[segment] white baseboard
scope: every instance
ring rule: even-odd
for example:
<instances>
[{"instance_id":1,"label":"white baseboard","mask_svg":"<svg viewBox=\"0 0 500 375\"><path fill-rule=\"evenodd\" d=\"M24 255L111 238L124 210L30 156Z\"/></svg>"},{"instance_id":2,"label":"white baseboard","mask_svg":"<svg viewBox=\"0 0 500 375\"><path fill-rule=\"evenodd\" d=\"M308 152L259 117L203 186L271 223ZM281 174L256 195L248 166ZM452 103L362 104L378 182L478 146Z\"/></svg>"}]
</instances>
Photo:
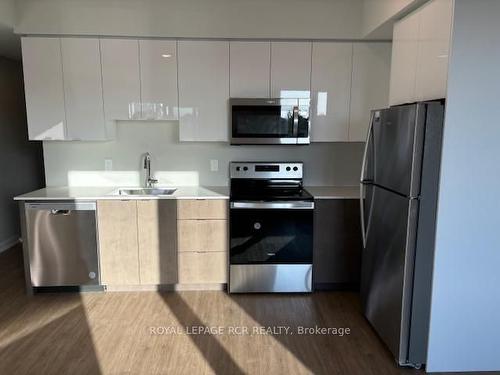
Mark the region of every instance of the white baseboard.
<instances>
[{"instance_id":1,"label":"white baseboard","mask_svg":"<svg viewBox=\"0 0 500 375\"><path fill-rule=\"evenodd\" d=\"M19 236L14 236L4 240L0 241L0 253L10 248L15 245L19 242Z\"/></svg>"}]
</instances>

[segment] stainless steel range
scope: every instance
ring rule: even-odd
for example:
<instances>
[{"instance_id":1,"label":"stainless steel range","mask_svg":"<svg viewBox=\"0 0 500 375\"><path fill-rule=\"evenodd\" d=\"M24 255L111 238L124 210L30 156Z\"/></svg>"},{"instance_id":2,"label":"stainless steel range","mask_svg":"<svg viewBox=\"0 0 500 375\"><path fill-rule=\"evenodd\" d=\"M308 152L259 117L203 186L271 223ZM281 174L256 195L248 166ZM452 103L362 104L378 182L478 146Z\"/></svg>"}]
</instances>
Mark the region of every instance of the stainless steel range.
<instances>
[{"instance_id":1,"label":"stainless steel range","mask_svg":"<svg viewBox=\"0 0 500 375\"><path fill-rule=\"evenodd\" d=\"M229 291L233 293L250 292L312 292L313 224L314 199L303 187L303 164L299 162L276 163L270 162L231 162L230 167L231 190L230 195L230 270Z\"/></svg>"}]
</instances>

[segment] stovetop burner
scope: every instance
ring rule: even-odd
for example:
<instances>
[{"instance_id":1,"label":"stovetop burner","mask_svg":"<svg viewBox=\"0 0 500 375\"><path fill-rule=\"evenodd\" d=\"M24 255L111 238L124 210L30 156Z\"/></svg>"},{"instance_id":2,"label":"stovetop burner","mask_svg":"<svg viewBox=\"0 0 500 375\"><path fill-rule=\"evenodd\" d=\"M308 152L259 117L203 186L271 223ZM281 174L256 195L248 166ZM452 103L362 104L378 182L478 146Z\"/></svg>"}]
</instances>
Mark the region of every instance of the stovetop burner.
<instances>
[{"instance_id":1,"label":"stovetop burner","mask_svg":"<svg viewBox=\"0 0 500 375\"><path fill-rule=\"evenodd\" d=\"M233 162L230 166L231 187L230 196L231 200L246 201L313 201L312 195L303 188L303 184L302 175L303 167L301 162L283 163L249 162Z\"/></svg>"}]
</instances>

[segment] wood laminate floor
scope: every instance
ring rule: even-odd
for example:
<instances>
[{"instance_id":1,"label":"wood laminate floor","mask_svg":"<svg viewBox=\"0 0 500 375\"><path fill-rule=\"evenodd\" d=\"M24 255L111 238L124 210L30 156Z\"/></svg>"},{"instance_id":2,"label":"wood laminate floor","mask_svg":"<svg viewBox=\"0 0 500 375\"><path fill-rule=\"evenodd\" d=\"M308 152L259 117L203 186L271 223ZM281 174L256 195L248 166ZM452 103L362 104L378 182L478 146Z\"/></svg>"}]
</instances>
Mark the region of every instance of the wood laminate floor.
<instances>
[{"instance_id":1,"label":"wood laminate floor","mask_svg":"<svg viewBox=\"0 0 500 375\"><path fill-rule=\"evenodd\" d=\"M397 368L391 356L362 317L357 294L342 292L324 292L307 295L229 295L223 292L127 292L72 294L40 294L30 297L25 296L20 246L0 254L0 374L267 374L358 374L363 375L422 374L422 371ZM299 326L349 328L351 333L342 337L331 335L298 335ZM223 330L222 334L189 334L184 330L199 326ZM288 327L293 334L262 334L256 330L277 326ZM239 335L228 331L233 327L247 327L249 334Z\"/></svg>"}]
</instances>

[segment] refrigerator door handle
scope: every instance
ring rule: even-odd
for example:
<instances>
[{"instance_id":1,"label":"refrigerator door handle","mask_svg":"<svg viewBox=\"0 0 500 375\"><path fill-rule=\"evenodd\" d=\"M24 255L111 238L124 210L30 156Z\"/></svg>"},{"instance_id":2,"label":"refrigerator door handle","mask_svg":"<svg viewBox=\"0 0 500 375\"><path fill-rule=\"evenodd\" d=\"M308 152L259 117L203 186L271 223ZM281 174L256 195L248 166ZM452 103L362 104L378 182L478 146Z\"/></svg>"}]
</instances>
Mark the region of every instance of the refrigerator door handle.
<instances>
[{"instance_id":1,"label":"refrigerator door handle","mask_svg":"<svg viewBox=\"0 0 500 375\"><path fill-rule=\"evenodd\" d=\"M372 193L369 201L370 203L368 210L368 214L366 222L365 219L365 205L364 201L366 197L366 192L365 183L360 183L360 203L361 225L363 248L366 248L368 236L369 235L372 219L373 210L374 196L374 191L372 188Z\"/></svg>"},{"instance_id":2,"label":"refrigerator door handle","mask_svg":"<svg viewBox=\"0 0 500 375\"><path fill-rule=\"evenodd\" d=\"M366 167L368 155L369 143L370 143L373 129L373 124L375 117L375 112L377 111L372 111L370 117L370 123L364 149L361 171L360 181L363 182L365 178Z\"/></svg>"},{"instance_id":3,"label":"refrigerator door handle","mask_svg":"<svg viewBox=\"0 0 500 375\"><path fill-rule=\"evenodd\" d=\"M361 224L362 238L363 246L363 250L366 246L366 236L367 238L366 231L365 217L364 206L364 185L361 181L360 186L360 204Z\"/></svg>"},{"instance_id":4,"label":"refrigerator door handle","mask_svg":"<svg viewBox=\"0 0 500 375\"><path fill-rule=\"evenodd\" d=\"M370 123L366 140L365 145L362 164L361 170L360 183L360 205L361 221L361 225L363 244L363 248L367 247L366 246L367 236L367 223L365 223L365 211L364 204L365 192L364 185L369 145L371 141L372 137L373 125L375 119L376 111L372 111L370 117Z\"/></svg>"}]
</instances>

